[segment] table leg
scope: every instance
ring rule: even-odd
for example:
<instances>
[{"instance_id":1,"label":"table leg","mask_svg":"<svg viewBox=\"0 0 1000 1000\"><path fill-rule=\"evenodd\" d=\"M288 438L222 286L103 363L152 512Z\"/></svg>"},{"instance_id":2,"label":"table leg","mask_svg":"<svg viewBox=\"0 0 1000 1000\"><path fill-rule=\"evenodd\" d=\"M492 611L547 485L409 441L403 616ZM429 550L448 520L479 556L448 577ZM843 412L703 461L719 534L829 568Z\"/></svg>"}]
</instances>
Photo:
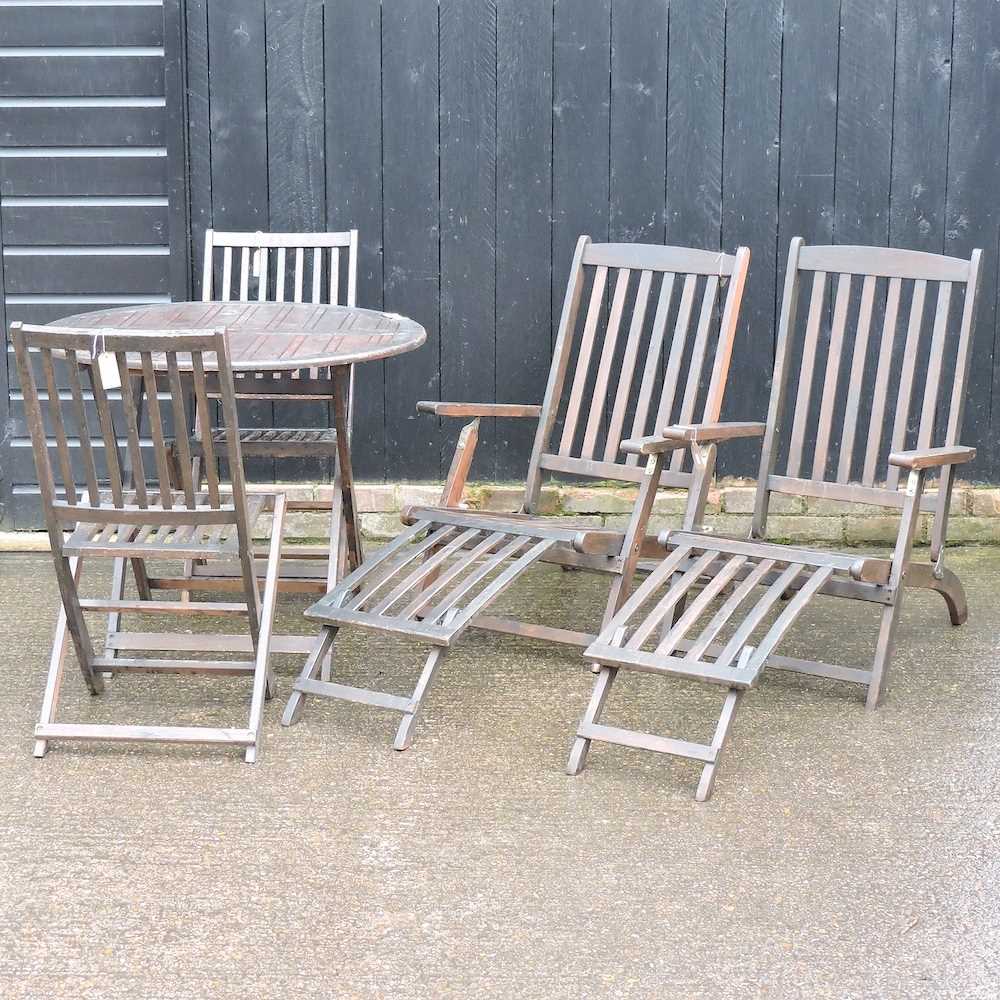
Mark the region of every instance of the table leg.
<instances>
[{"instance_id":1,"label":"table leg","mask_svg":"<svg viewBox=\"0 0 1000 1000\"><path fill-rule=\"evenodd\" d=\"M350 380L350 366L333 367L332 376L334 422L337 438L339 486L346 541L348 567L351 571L362 563L363 550L355 497L350 447L348 404ZM331 557L336 558L335 553L331 552Z\"/></svg>"}]
</instances>

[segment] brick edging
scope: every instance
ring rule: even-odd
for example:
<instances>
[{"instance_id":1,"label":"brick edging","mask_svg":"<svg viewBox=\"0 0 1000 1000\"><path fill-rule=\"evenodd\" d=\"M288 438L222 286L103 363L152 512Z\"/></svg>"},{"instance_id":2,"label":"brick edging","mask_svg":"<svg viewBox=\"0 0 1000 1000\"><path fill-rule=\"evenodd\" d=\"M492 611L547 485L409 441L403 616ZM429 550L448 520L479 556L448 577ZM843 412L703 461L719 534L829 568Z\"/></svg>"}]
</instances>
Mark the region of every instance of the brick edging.
<instances>
[{"instance_id":1,"label":"brick edging","mask_svg":"<svg viewBox=\"0 0 1000 1000\"><path fill-rule=\"evenodd\" d=\"M899 517L880 508L819 499L776 495L772 497L768 536L776 540L841 546L891 544L895 539ZM582 526L625 527L635 490L609 486L584 487L564 484L547 486L542 493L542 510ZM380 484L360 482L355 491L365 536L376 540L394 537L400 530L399 511L408 504L436 504L440 496L441 484L425 483ZM1000 487L957 484L953 491L949 543L1000 543ZM706 524L723 533L744 533L748 528L755 490L752 481L723 480L711 491L706 511ZM502 512L517 509L523 489L515 484L470 484L465 497L471 507ZM687 497L683 491L663 490L655 499L650 531L677 526ZM326 534L328 514L314 511L290 512L287 535L292 540L313 540ZM35 551L48 549L47 538L42 532L0 532L0 551ZM318 500L330 497L330 485L290 484L281 486L292 500ZM927 544L931 516L922 516L916 544ZM275 486L253 486L255 491L267 491Z\"/></svg>"}]
</instances>

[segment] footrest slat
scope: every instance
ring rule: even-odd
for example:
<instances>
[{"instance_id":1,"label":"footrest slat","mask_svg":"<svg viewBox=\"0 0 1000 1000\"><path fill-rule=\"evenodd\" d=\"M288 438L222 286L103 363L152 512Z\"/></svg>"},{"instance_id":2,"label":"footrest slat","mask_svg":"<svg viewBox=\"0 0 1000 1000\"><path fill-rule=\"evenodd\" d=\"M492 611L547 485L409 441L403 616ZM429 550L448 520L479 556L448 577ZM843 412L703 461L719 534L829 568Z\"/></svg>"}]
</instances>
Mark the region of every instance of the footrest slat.
<instances>
[{"instance_id":1,"label":"footrest slat","mask_svg":"<svg viewBox=\"0 0 1000 1000\"><path fill-rule=\"evenodd\" d=\"M581 738L616 744L632 748L641 749L697 760L706 763L714 763L719 752L710 746L594 723L580 723L577 735Z\"/></svg>"},{"instance_id":2,"label":"footrest slat","mask_svg":"<svg viewBox=\"0 0 1000 1000\"><path fill-rule=\"evenodd\" d=\"M366 704L405 713L409 712L413 709L412 699L345 685L313 679L299 679L293 684L294 690L309 694Z\"/></svg>"}]
</instances>

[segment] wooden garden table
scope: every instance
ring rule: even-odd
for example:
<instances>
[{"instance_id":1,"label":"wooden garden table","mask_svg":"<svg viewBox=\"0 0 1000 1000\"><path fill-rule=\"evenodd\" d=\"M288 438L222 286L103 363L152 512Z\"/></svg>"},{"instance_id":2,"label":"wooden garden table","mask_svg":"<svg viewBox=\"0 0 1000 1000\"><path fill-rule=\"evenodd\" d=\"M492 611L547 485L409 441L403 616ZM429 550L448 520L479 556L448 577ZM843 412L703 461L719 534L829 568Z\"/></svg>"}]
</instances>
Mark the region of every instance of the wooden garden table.
<instances>
[{"instance_id":1,"label":"wooden garden table","mask_svg":"<svg viewBox=\"0 0 1000 1000\"><path fill-rule=\"evenodd\" d=\"M229 301L225 302L179 302L139 305L80 313L60 320L51 326L100 329L181 331L224 327L227 332L231 365L237 376L238 396L255 399L326 398L332 403L339 465L338 483L343 519L333 518L327 561L321 580L314 581L311 588L330 586L338 577L338 522L344 526L348 565L355 568L363 558L359 520L355 502L349 427L349 399L351 365L384 359L414 350L426 341L424 327L403 316L354 307L322 304ZM285 589L302 589L303 580L285 580ZM317 369L331 369L331 378L316 378ZM309 377L291 378L292 371ZM141 374L137 356L136 371Z\"/></svg>"}]
</instances>

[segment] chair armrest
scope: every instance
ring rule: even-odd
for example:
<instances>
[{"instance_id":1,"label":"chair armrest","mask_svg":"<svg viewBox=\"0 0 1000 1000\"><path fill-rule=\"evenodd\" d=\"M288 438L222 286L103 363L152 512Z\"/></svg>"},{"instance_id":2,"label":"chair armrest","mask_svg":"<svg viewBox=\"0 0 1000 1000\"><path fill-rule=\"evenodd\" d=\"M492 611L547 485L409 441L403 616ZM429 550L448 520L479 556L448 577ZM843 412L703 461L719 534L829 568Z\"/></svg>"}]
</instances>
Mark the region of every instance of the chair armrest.
<instances>
[{"instance_id":1,"label":"chair armrest","mask_svg":"<svg viewBox=\"0 0 1000 1000\"><path fill-rule=\"evenodd\" d=\"M766 424L757 422L715 422L686 425L674 425L663 428L662 433L664 437L697 443L716 442L739 438L764 436Z\"/></svg>"},{"instance_id":2,"label":"chair armrest","mask_svg":"<svg viewBox=\"0 0 1000 1000\"><path fill-rule=\"evenodd\" d=\"M629 454L646 455L671 451L683 448L692 443L709 443L744 437L758 437L764 435L765 425L761 423L741 422L717 422L713 423L682 425L674 425L664 428L661 436L653 436L622 441L620 445L621 450Z\"/></svg>"},{"instance_id":3,"label":"chair armrest","mask_svg":"<svg viewBox=\"0 0 1000 1000\"><path fill-rule=\"evenodd\" d=\"M891 453L888 460L891 465L910 470L919 470L934 467L965 463L976 457L976 450L971 447L957 445L944 447L921 449Z\"/></svg>"},{"instance_id":4,"label":"chair armrest","mask_svg":"<svg viewBox=\"0 0 1000 1000\"><path fill-rule=\"evenodd\" d=\"M530 404L502 404L425 401L420 401L415 405L418 412L431 414L441 417L494 417L537 418L541 412L541 406Z\"/></svg>"}]
</instances>

